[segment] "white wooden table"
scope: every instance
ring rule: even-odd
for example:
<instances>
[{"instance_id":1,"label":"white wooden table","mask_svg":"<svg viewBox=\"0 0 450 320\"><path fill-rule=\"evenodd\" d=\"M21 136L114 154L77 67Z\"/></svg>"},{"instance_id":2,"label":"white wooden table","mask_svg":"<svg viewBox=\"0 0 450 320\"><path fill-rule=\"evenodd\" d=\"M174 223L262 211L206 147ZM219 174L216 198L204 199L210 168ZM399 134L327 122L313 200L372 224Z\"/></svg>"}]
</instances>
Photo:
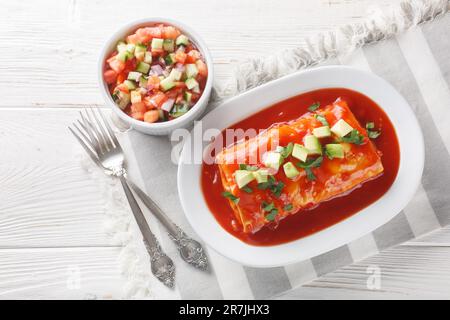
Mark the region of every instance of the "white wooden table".
<instances>
[{"instance_id":1,"label":"white wooden table","mask_svg":"<svg viewBox=\"0 0 450 320\"><path fill-rule=\"evenodd\" d=\"M79 155L82 151L65 127L77 117L77 111L89 105L104 106L96 84L96 65L99 51L105 40L118 26L131 20L148 16L172 17L183 21L197 30L203 37L212 52L216 71L216 85L223 85L232 70L232 64L249 56L264 55L274 50L301 45L306 37L349 23L361 20L370 5L385 5L394 1L386 0L293 0L277 1L261 0L226 2L217 0L199 1L163 0L135 0L132 6L122 7L111 1L66 0L10 1L1 0L0 39L0 193L0 299L17 298L35 299L40 298L120 298L123 281L118 269L117 257L121 247L112 245L102 228L105 199L96 184L80 166ZM358 265L345 268L312 283L296 293L296 298L391 297L408 294L420 287L434 294L450 294L442 287L442 281L448 284L450 276L450 231L440 237L396 249L377 259L377 264L388 266L390 282L383 287L383 291L371 292L354 284L355 279L368 276ZM74 280L79 273L81 277L79 286ZM430 259L430 263L419 263L424 259Z\"/></svg>"}]
</instances>

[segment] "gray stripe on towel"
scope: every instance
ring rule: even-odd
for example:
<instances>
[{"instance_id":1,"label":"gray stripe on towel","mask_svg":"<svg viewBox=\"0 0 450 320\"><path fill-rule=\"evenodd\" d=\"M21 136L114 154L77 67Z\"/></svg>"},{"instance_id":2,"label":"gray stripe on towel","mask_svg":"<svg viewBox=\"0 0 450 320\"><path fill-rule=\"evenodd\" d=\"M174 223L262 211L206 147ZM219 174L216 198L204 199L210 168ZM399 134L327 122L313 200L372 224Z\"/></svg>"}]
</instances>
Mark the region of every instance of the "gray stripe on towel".
<instances>
[{"instance_id":1,"label":"gray stripe on towel","mask_svg":"<svg viewBox=\"0 0 450 320\"><path fill-rule=\"evenodd\" d=\"M450 14L447 14L437 19L432 23L426 23L421 26L423 33L426 39L431 51L442 71L442 74L447 83L450 89L450 59L448 59L448 53L450 50Z\"/></svg>"},{"instance_id":2,"label":"gray stripe on towel","mask_svg":"<svg viewBox=\"0 0 450 320\"><path fill-rule=\"evenodd\" d=\"M377 229L373 233L374 239L380 251L397 244L402 243L415 237L414 235L403 211L402 211L387 223Z\"/></svg>"},{"instance_id":3,"label":"gray stripe on towel","mask_svg":"<svg viewBox=\"0 0 450 320\"><path fill-rule=\"evenodd\" d=\"M344 245L333 250L315 257L311 258L311 261L316 271L317 276L319 277L330 272L334 271L339 268L353 263L353 260L348 246Z\"/></svg>"},{"instance_id":4,"label":"gray stripe on towel","mask_svg":"<svg viewBox=\"0 0 450 320\"><path fill-rule=\"evenodd\" d=\"M372 71L382 77L389 82L402 94L412 107L416 114L424 135L425 145L425 162L424 173L422 179L422 183L432 207L441 225L447 225L450 221L450 202L445 182L450 180L450 156L434 123L430 113L426 105L413 75L395 39L385 40L382 46L373 45L364 47L363 51L370 66Z\"/></svg>"},{"instance_id":5,"label":"gray stripe on towel","mask_svg":"<svg viewBox=\"0 0 450 320\"><path fill-rule=\"evenodd\" d=\"M190 235L199 240L185 218L178 198L177 185L177 166L171 162L171 143L167 137L148 136L133 130L129 132L130 140L142 178L145 183L145 190L148 194L161 208L171 219ZM166 249L166 253L172 258L176 266L176 283L182 299L223 299L217 278L212 270L208 273L198 270L182 261L175 246L168 236L167 232L162 232L160 241ZM207 245L203 245L205 249Z\"/></svg>"},{"instance_id":6,"label":"gray stripe on towel","mask_svg":"<svg viewBox=\"0 0 450 320\"><path fill-rule=\"evenodd\" d=\"M244 267L249 283L251 289L253 293L255 299L264 299L291 289L291 285L285 270L284 267L264 268L258 268Z\"/></svg>"}]
</instances>

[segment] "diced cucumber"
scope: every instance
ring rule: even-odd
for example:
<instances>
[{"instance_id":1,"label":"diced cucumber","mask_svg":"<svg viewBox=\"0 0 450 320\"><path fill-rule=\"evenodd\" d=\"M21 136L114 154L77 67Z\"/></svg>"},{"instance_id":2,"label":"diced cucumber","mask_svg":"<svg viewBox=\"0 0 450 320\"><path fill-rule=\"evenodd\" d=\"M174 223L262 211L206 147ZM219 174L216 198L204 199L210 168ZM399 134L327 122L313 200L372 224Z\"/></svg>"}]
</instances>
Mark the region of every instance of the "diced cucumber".
<instances>
[{"instance_id":1,"label":"diced cucumber","mask_svg":"<svg viewBox=\"0 0 450 320\"><path fill-rule=\"evenodd\" d=\"M145 87L143 88L147 87L148 81L148 79L146 77L142 76L139 79L139 86L141 87Z\"/></svg>"},{"instance_id":2,"label":"diced cucumber","mask_svg":"<svg viewBox=\"0 0 450 320\"><path fill-rule=\"evenodd\" d=\"M192 92L196 93L200 93L200 89L198 85L196 86L192 89Z\"/></svg>"},{"instance_id":3,"label":"diced cucumber","mask_svg":"<svg viewBox=\"0 0 450 320\"><path fill-rule=\"evenodd\" d=\"M269 168L274 168L272 169L278 170L280 166L282 161L282 157L280 153L271 151L272 152L267 152L266 155L264 162L264 165Z\"/></svg>"},{"instance_id":4,"label":"diced cucumber","mask_svg":"<svg viewBox=\"0 0 450 320\"><path fill-rule=\"evenodd\" d=\"M187 46L189 43L189 38L185 35L182 34L178 36L176 40L176 45L180 45Z\"/></svg>"},{"instance_id":5,"label":"diced cucumber","mask_svg":"<svg viewBox=\"0 0 450 320\"><path fill-rule=\"evenodd\" d=\"M127 78L128 80L139 81L142 75L142 73L134 71L130 71Z\"/></svg>"},{"instance_id":6,"label":"diced cucumber","mask_svg":"<svg viewBox=\"0 0 450 320\"><path fill-rule=\"evenodd\" d=\"M163 43L163 49L168 52L173 52L175 48L174 40L169 39L165 39Z\"/></svg>"},{"instance_id":7,"label":"diced cucumber","mask_svg":"<svg viewBox=\"0 0 450 320\"><path fill-rule=\"evenodd\" d=\"M183 99L184 97L184 100L188 103L190 103L192 99L192 93L185 91L184 94Z\"/></svg>"},{"instance_id":8,"label":"diced cucumber","mask_svg":"<svg viewBox=\"0 0 450 320\"><path fill-rule=\"evenodd\" d=\"M160 86L163 91L165 91L169 90L175 86L174 80L169 77L168 77L166 78L160 82Z\"/></svg>"},{"instance_id":9,"label":"diced cucumber","mask_svg":"<svg viewBox=\"0 0 450 320\"><path fill-rule=\"evenodd\" d=\"M321 138L328 137L332 134L331 133L329 126L323 126L321 127L320 127L313 129L313 135L317 137L317 138Z\"/></svg>"},{"instance_id":10,"label":"diced cucumber","mask_svg":"<svg viewBox=\"0 0 450 320\"><path fill-rule=\"evenodd\" d=\"M145 45L139 44L135 46L134 54L137 60L141 61L144 60L146 52L147 47Z\"/></svg>"},{"instance_id":11,"label":"diced cucumber","mask_svg":"<svg viewBox=\"0 0 450 320\"><path fill-rule=\"evenodd\" d=\"M242 188L255 179L253 172L245 170L236 170L235 173L235 180L237 184L240 189Z\"/></svg>"},{"instance_id":12,"label":"diced cucumber","mask_svg":"<svg viewBox=\"0 0 450 320\"><path fill-rule=\"evenodd\" d=\"M286 176L287 177L291 179L292 178L294 178L300 174L300 173L297 169L292 162L288 162L283 165L283 169Z\"/></svg>"},{"instance_id":13,"label":"diced cucumber","mask_svg":"<svg viewBox=\"0 0 450 320\"><path fill-rule=\"evenodd\" d=\"M326 144L325 148L327 156L331 159L336 158L344 158L344 149L342 145L340 144Z\"/></svg>"},{"instance_id":14,"label":"diced cucumber","mask_svg":"<svg viewBox=\"0 0 450 320\"><path fill-rule=\"evenodd\" d=\"M134 90L130 92L131 96L131 103L136 103L141 102L141 95L139 91L135 90Z\"/></svg>"},{"instance_id":15,"label":"diced cucumber","mask_svg":"<svg viewBox=\"0 0 450 320\"><path fill-rule=\"evenodd\" d=\"M338 121L332 126L331 131L339 137L343 137L345 136L353 130L353 126L352 128L345 120L341 119Z\"/></svg>"},{"instance_id":16,"label":"diced cucumber","mask_svg":"<svg viewBox=\"0 0 450 320\"><path fill-rule=\"evenodd\" d=\"M174 69L171 70L169 77L173 79L175 81L179 81L181 79L182 73L182 72L174 68Z\"/></svg>"},{"instance_id":17,"label":"diced cucumber","mask_svg":"<svg viewBox=\"0 0 450 320\"><path fill-rule=\"evenodd\" d=\"M122 110L126 108L130 102L130 94L125 93L119 90L116 90L114 93L114 97L115 95L116 99L114 99L117 104Z\"/></svg>"},{"instance_id":18,"label":"diced cucumber","mask_svg":"<svg viewBox=\"0 0 450 320\"><path fill-rule=\"evenodd\" d=\"M126 50L126 46L127 44L123 41L119 41L117 44L116 48L118 52L122 52L122 51Z\"/></svg>"},{"instance_id":19,"label":"diced cucumber","mask_svg":"<svg viewBox=\"0 0 450 320\"><path fill-rule=\"evenodd\" d=\"M322 150L321 145L318 139L318 138L313 135L308 135L304 137L304 145L308 150L308 154L311 155L322 154Z\"/></svg>"},{"instance_id":20,"label":"diced cucumber","mask_svg":"<svg viewBox=\"0 0 450 320\"><path fill-rule=\"evenodd\" d=\"M151 52L148 52L148 50L145 54L144 58L144 62L148 64L151 64L152 62L152 56Z\"/></svg>"},{"instance_id":21,"label":"diced cucumber","mask_svg":"<svg viewBox=\"0 0 450 320\"><path fill-rule=\"evenodd\" d=\"M153 38L151 44L151 48L156 50L163 49L163 46L164 40L159 38Z\"/></svg>"},{"instance_id":22,"label":"diced cucumber","mask_svg":"<svg viewBox=\"0 0 450 320\"><path fill-rule=\"evenodd\" d=\"M175 59L175 54L173 53L171 53L167 55L164 59L164 60L166 64L167 65L172 65L174 64L176 60Z\"/></svg>"},{"instance_id":23,"label":"diced cucumber","mask_svg":"<svg viewBox=\"0 0 450 320\"><path fill-rule=\"evenodd\" d=\"M172 110L170 113L172 117L176 118L181 116L185 114L189 109L188 105L184 104L176 104L172 109Z\"/></svg>"},{"instance_id":24,"label":"diced cucumber","mask_svg":"<svg viewBox=\"0 0 450 320\"><path fill-rule=\"evenodd\" d=\"M198 69L196 65L194 64L187 64L186 66L186 70L185 70L187 78L195 78L198 74Z\"/></svg>"},{"instance_id":25,"label":"diced cucumber","mask_svg":"<svg viewBox=\"0 0 450 320\"><path fill-rule=\"evenodd\" d=\"M126 50L122 50L124 51L119 52L117 56L117 60L118 59L123 62L127 61L127 60L132 58L133 56L133 54Z\"/></svg>"},{"instance_id":26,"label":"diced cucumber","mask_svg":"<svg viewBox=\"0 0 450 320\"><path fill-rule=\"evenodd\" d=\"M268 177L269 173L268 170L262 169L258 169L258 170L253 172L253 174L258 184L259 183L263 183L268 181Z\"/></svg>"},{"instance_id":27,"label":"diced cucumber","mask_svg":"<svg viewBox=\"0 0 450 320\"><path fill-rule=\"evenodd\" d=\"M158 108L159 118L161 121L165 121L167 119L165 119L166 117L164 111L160 109L159 110Z\"/></svg>"},{"instance_id":28,"label":"diced cucumber","mask_svg":"<svg viewBox=\"0 0 450 320\"><path fill-rule=\"evenodd\" d=\"M307 149L303 146L299 144L294 144L293 150L292 152L292 156L297 159L302 160L300 161L305 162L307 158L308 154L308 149Z\"/></svg>"},{"instance_id":29,"label":"diced cucumber","mask_svg":"<svg viewBox=\"0 0 450 320\"><path fill-rule=\"evenodd\" d=\"M127 87L130 90L134 90L136 87L136 85L134 81L126 80L125 79L124 83Z\"/></svg>"},{"instance_id":30,"label":"diced cucumber","mask_svg":"<svg viewBox=\"0 0 450 320\"><path fill-rule=\"evenodd\" d=\"M190 78L185 81L186 87L190 90L194 88L199 86L198 82L193 78Z\"/></svg>"},{"instance_id":31,"label":"diced cucumber","mask_svg":"<svg viewBox=\"0 0 450 320\"><path fill-rule=\"evenodd\" d=\"M136 71L140 72L144 74L148 74L150 67L150 65L144 62L139 62L136 68Z\"/></svg>"},{"instance_id":32,"label":"diced cucumber","mask_svg":"<svg viewBox=\"0 0 450 320\"><path fill-rule=\"evenodd\" d=\"M135 44L127 44L126 46L126 50L129 52L133 54L135 50L135 46L136 48Z\"/></svg>"}]
</instances>

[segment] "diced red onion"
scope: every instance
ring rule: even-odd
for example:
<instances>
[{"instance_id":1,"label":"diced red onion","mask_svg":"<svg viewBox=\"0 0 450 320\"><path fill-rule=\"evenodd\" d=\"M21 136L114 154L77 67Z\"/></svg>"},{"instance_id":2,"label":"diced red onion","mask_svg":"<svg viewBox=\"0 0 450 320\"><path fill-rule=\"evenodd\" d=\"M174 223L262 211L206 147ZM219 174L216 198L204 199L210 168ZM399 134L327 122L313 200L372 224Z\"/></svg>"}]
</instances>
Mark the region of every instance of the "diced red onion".
<instances>
[{"instance_id":1,"label":"diced red onion","mask_svg":"<svg viewBox=\"0 0 450 320\"><path fill-rule=\"evenodd\" d=\"M185 70L185 66L183 64L179 63L177 63L175 67L175 69L176 69L181 72L184 72Z\"/></svg>"},{"instance_id":2,"label":"diced red onion","mask_svg":"<svg viewBox=\"0 0 450 320\"><path fill-rule=\"evenodd\" d=\"M158 64L151 66L151 72L154 74L159 76L162 75L164 70L163 69L159 64Z\"/></svg>"},{"instance_id":3,"label":"diced red onion","mask_svg":"<svg viewBox=\"0 0 450 320\"><path fill-rule=\"evenodd\" d=\"M168 99L167 101L162 104L161 109L165 111L170 112L174 104L175 100L173 99Z\"/></svg>"}]
</instances>

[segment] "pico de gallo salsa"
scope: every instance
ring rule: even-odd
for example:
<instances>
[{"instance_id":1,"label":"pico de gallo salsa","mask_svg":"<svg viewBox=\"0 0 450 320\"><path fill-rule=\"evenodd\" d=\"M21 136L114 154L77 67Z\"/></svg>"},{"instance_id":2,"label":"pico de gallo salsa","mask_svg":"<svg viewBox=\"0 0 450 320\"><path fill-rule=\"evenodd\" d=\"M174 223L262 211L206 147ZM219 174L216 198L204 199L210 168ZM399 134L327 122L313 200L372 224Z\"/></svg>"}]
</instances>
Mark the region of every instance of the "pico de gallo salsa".
<instances>
[{"instance_id":1,"label":"pico de gallo salsa","mask_svg":"<svg viewBox=\"0 0 450 320\"><path fill-rule=\"evenodd\" d=\"M193 107L200 97L205 87L208 74L208 69L203 56L190 38L177 28L171 25L160 24L141 28L117 43L116 49L112 52L106 61L103 77L108 86L112 97L116 104L127 114L135 119L149 123L169 121L177 118L183 115Z\"/></svg>"}]
</instances>

